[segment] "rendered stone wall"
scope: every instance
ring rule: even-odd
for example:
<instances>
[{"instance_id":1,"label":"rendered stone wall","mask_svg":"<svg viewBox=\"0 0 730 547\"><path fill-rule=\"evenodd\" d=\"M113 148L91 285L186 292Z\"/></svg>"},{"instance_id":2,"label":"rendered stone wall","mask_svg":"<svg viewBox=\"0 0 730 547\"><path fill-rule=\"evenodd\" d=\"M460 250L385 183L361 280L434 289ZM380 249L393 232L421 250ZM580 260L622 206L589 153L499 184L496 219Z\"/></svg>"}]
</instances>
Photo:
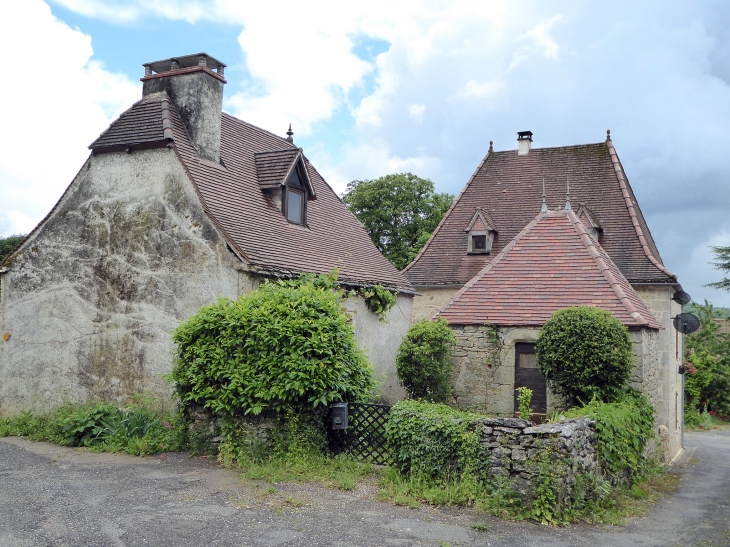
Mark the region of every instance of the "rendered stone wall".
<instances>
[{"instance_id":1,"label":"rendered stone wall","mask_svg":"<svg viewBox=\"0 0 730 547\"><path fill-rule=\"evenodd\" d=\"M345 303L345 307L350 317L358 344L365 352L375 369L376 379L380 385L380 399L386 404L393 404L400 400L407 398L407 394L398 381L395 363L396 355L402 339L406 334L410 325L411 311L413 296L399 294L395 305L388 313L384 321L380 321L379 317L368 309L364 299L359 296L347 299Z\"/></svg>"},{"instance_id":2,"label":"rendered stone wall","mask_svg":"<svg viewBox=\"0 0 730 547\"><path fill-rule=\"evenodd\" d=\"M657 424L660 429L660 436L666 440L663 450L666 459L671 460L682 450L681 442L683 423L683 378L678 371L682 361L683 335L676 332L672 324L672 318L682 312L682 307L671 299L677 287L659 286L638 286L633 287L665 329L656 332L656 340L649 340L644 353L646 357L652 355L652 347L656 347L656 357L649 358L648 365L644 367L645 371L655 369L656 384L650 379L649 384L650 396L657 412Z\"/></svg>"},{"instance_id":3,"label":"rendered stone wall","mask_svg":"<svg viewBox=\"0 0 730 547\"><path fill-rule=\"evenodd\" d=\"M98 398L122 402L131 395L145 391L168 396L170 389L161 376L170 371L172 345L169 332L181 321L220 296L234 298L253 289L258 282L245 272L245 265L228 250L225 242L204 212L193 187L173 150L165 148L157 150L103 154L89 157L57 208L16 255L2 279L0 332L10 332L8 342L0 341L0 412L11 413Z\"/></svg>"},{"instance_id":4,"label":"rendered stone wall","mask_svg":"<svg viewBox=\"0 0 730 547\"><path fill-rule=\"evenodd\" d=\"M431 288L415 287L419 294L413 298L413 308L411 316L411 322L414 323L423 319L429 319L433 317L450 299L462 286L452 286L444 288Z\"/></svg>"}]
</instances>

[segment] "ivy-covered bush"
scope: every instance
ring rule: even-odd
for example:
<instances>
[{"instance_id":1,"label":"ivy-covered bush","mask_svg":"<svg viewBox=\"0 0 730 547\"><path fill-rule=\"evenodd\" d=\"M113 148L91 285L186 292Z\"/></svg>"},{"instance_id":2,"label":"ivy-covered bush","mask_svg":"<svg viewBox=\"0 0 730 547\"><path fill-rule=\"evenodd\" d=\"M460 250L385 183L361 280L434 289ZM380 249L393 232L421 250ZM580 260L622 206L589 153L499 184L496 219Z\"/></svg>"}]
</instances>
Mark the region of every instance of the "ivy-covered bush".
<instances>
[{"instance_id":1,"label":"ivy-covered bush","mask_svg":"<svg viewBox=\"0 0 730 547\"><path fill-rule=\"evenodd\" d=\"M633 367L631 352L632 345L627 328L607 311L591 307L582 306L569 308L555 312L542 328L535 347L538 365L554 392L561 396L567 406L574 406L596 399L606 402L616 401L623 395Z\"/></svg>"},{"instance_id":2,"label":"ivy-covered bush","mask_svg":"<svg viewBox=\"0 0 730 547\"><path fill-rule=\"evenodd\" d=\"M453 367L451 351L456 342L455 338L445 319L440 318L436 321L423 320L413 324L410 328L399 348L396 359L397 374L400 382L411 398L418 398L435 402L445 402L451 394L451 386L450 381L453 371Z\"/></svg>"},{"instance_id":3,"label":"ivy-covered bush","mask_svg":"<svg viewBox=\"0 0 730 547\"><path fill-rule=\"evenodd\" d=\"M602 469L616 480L621 479L633 479L641 476L645 464L644 451L647 443L655 437L655 410L645 395L634 389L623 393L618 401L611 403L605 403L595 399L583 407L569 410L563 414L569 418L587 417L596 421L596 429L597 453Z\"/></svg>"},{"instance_id":4,"label":"ivy-covered bush","mask_svg":"<svg viewBox=\"0 0 730 547\"><path fill-rule=\"evenodd\" d=\"M340 401L361 401L369 398L374 386L372 368L356 344L353 332L340 303L342 292L333 290L325 275L323 279L307 278L294 282L265 283L256 290L233 301L223 299L206 307L174 329L173 338L176 345L174 367L169 377L175 384L177 397L184 403L192 402L203 405L222 415L260 414L265 409L280 411L291 408L310 409Z\"/></svg>"},{"instance_id":5,"label":"ivy-covered bush","mask_svg":"<svg viewBox=\"0 0 730 547\"><path fill-rule=\"evenodd\" d=\"M467 470L477 471L483 466L488 465L489 457L477 457L481 452L480 438L477 432L468 426L482 416L457 410L445 405L406 400L398 403L392 408L386 427L385 437L395 465L401 474L432 478L444 478L448 475L457 476Z\"/></svg>"}]
</instances>

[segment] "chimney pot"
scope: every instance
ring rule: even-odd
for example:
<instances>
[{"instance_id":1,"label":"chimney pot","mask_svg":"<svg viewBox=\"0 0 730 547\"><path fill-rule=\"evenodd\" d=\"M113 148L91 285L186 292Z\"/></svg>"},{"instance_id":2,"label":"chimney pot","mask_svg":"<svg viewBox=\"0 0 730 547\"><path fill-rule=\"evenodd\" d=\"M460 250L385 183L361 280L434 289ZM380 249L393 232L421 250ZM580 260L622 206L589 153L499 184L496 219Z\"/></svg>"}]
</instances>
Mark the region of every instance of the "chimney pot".
<instances>
[{"instance_id":1,"label":"chimney pot","mask_svg":"<svg viewBox=\"0 0 730 547\"><path fill-rule=\"evenodd\" d=\"M518 155L521 156L529 154L531 148L532 138L533 133L530 131L522 131L518 133Z\"/></svg>"}]
</instances>

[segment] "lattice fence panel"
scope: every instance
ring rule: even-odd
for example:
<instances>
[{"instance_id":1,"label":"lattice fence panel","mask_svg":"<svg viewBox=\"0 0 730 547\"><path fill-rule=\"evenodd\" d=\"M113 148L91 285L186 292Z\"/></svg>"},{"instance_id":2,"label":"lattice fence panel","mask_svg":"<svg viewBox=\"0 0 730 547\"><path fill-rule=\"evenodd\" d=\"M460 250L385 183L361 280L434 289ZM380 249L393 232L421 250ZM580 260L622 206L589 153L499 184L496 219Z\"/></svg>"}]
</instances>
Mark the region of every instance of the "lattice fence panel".
<instances>
[{"instance_id":1,"label":"lattice fence panel","mask_svg":"<svg viewBox=\"0 0 730 547\"><path fill-rule=\"evenodd\" d=\"M349 424L347 430L341 431L330 431L330 448L335 452L347 452L359 461L381 465L390 464L390 457L387 449L385 437L385 426L389 417L391 406L385 405L358 403L349 403Z\"/></svg>"}]
</instances>

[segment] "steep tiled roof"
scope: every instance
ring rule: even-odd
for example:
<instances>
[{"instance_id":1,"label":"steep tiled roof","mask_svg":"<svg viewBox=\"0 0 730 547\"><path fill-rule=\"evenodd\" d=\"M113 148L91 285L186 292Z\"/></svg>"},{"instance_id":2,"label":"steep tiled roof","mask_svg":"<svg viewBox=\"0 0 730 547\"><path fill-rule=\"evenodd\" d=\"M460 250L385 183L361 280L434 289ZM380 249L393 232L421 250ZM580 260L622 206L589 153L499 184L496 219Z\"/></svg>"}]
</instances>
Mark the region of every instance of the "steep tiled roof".
<instances>
[{"instance_id":1,"label":"steep tiled roof","mask_svg":"<svg viewBox=\"0 0 730 547\"><path fill-rule=\"evenodd\" d=\"M160 96L147 96L136 103L109 126L89 147L96 152L106 152L129 149L151 148L165 146L173 136L170 118L170 104L166 97L162 101Z\"/></svg>"},{"instance_id":2,"label":"steep tiled roof","mask_svg":"<svg viewBox=\"0 0 730 547\"><path fill-rule=\"evenodd\" d=\"M409 282L376 248L362 226L296 146L285 139L223 113L221 136L221 165L198 158L175 108L164 93L153 93L134 105L90 146L96 152L123 149L133 143L151 142L155 139L165 144L164 125L169 126L174 147L191 179L207 213L239 256L254 271L273 276L295 276L304 272L327 273L338 267L341 281L353 285L379 284L404 292L415 292ZM281 174L284 164L288 170L298 156L303 162L317 200L307 202L307 227L289 223L272 199L262 189L262 185L270 188ZM163 112L169 117L167 123L163 118Z\"/></svg>"},{"instance_id":3,"label":"steep tiled roof","mask_svg":"<svg viewBox=\"0 0 730 547\"><path fill-rule=\"evenodd\" d=\"M487 255L468 255L464 227L468 225L478 208L487 211L492 217L499 232L493 243L492 255L500 250L525 227L541 208L542 182L544 177L548 207L561 208L565 204L566 180L570 181L571 202L585 204L602 229L600 244L631 283L673 283L677 280L664 266L610 138L605 143L551 148L533 149L527 155L518 156L517 151L489 152L416 260L403 271L415 286L465 284L492 258Z\"/></svg>"},{"instance_id":4,"label":"steep tiled roof","mask_svg":"<svg viewBox=\"0 0 730 547\"><path fill-rule=\"evenodd\" d=\"M513 239L466 285L438 313L452 324L489 324L501 326L542 326L554 311L577 305L587 305L606 309L628 327L646 327L661 329L661 325L636 293L603 248L588 235L574 211L550 211L539 214Z\"/></svg>"}]
</instances>

